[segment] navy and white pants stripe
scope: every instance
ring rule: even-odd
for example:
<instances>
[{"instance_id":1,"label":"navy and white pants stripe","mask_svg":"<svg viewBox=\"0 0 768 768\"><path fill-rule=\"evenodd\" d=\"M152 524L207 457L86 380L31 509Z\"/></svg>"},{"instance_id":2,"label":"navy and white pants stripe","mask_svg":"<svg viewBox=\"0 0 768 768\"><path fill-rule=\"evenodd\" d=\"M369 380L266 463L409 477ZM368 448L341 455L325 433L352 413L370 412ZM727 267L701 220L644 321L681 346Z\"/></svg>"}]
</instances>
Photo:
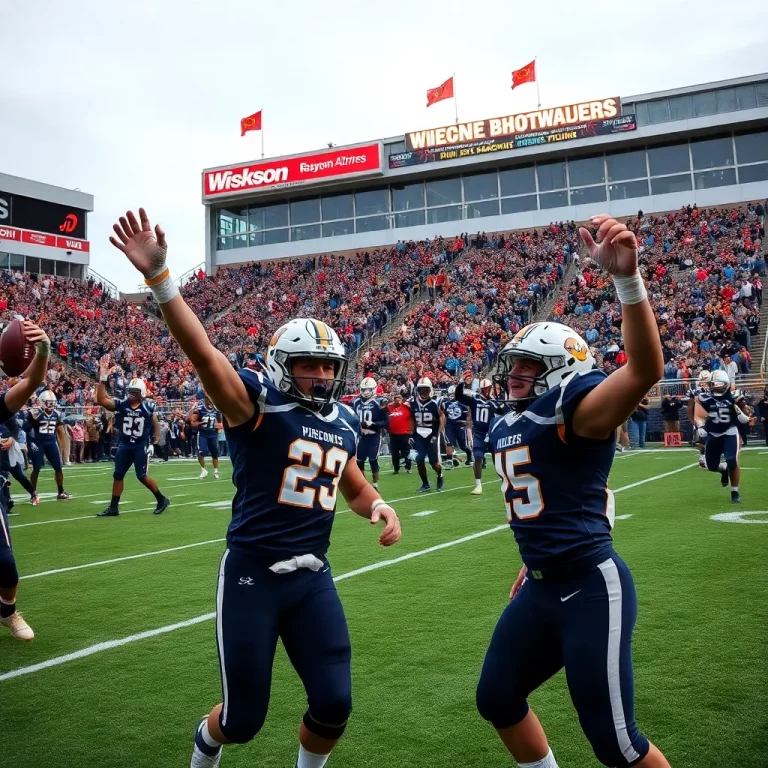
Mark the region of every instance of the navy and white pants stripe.
<instances>
[{"instance_id":1,"label":"navy and white pants stripe","mask_svg":"<svg viewBox=\"0 0 768 768\"><path fill-rule=\"evenodd\" d=\"M631 639L637 612L636 594L631 574L625 563L615 553L579 577L557 582L541 581L529 578L503 612L493 634L483 667L477 691L477 703L480 714L498 729L518 724L528 713L527 696L564 667L569 691L583 730L600 762L614 768L632 765L648 754L649 742L638 730L634 718L634 686L631 653Z\"/></svg>"},{"instance_id":2,"label":"navy and white pants stripe","mask_svg":"<svg viewBox=\"0 0 768 768\"><path fill-rule=\"evenodd\" d=\"M216 630L224 703L218 722L223 734L232 742L243 743L253 738L263 726L269 703L273 663L278 639L282 641L288 656L303 683L307 696L310 721L330 726L344 726L351 711L351 646L345 617L329 566L317 572L304 568L291 573L277 574L269 570L270 562L227 549L222 558L219 571L217 595Z\"/></svg>"}]
</instances>

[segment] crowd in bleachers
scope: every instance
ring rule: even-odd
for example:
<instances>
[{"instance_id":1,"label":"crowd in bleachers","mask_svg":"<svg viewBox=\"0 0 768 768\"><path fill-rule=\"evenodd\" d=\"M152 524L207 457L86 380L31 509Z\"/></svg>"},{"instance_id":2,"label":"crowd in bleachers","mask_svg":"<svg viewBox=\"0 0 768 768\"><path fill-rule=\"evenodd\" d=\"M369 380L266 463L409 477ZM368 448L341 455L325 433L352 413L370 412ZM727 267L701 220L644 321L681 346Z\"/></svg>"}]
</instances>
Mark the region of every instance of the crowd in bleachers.
<instances>
[{"instance_id":1,"label":"crowd in bleachers","mask_svg":"<svg viewBox=\"0 0 768 768\"><path fill-rule=\"evenodd\" d=\"M702 369L714 370L734 362L737 373L750 373L752 341L759 331L763 281L766 275L766 263L761 251L765 236L762 220L765 212L760 204L729 209L699 209L694 205L660 217L639 215L626 223L636 232L640 248L640 264L657 318L665 356L664 378L690 378ZM583 335L607 372L623 364L626 358L621 341L621 311L609 278L585 264L573 279L553 311L554 318L572 326Z\"/></svg>"},{"instance_id":2,"label":"crowd in bleachers","mask_svg":"<svg viewBox=\"0 0 768 768\"><path fill-rule=\"evenodd\" d=\"M395 385L402 387L422 376L429 376L437 386L447 386L464 372L477 374L493 365L502 346L520 327L529 321L563 275L568 258L578 249L578 235L574 223L553 225L543 231L518 232L490 237L482 234L464 240L465 252L441 274L442 280L429 289L429 297L411 310L393 336L367 351L361 360L361 370L386 380L385 388Z\"/></svg>"},{"instance_id":3,"label":"crowd in bleachers","mask_svg":"<svg viewBox=\"0 0 768 768\"><path fill-rule=\"evenodd\" d=\"M344 255L328 254L219 270L215 277L194 273L181 292L204 323L214 344L225 352L234 366L257 365L275 328L292 316L315 316L334 326L351 354L413 301L394 333L363 351L354 378L370 373L394 386L427 374L440 386L466 372L479 374L492 366L501 347L546 301L572 259L578 262L578 231L573 221L533 231L398 243L395 247ZM657 317L665 354L665 378L688 378L702 368L726 367L730 374L750 372L752 340L758 332L766 264L761 252L765 237L762 205L726 209L698 209L695 205L661 216L639 214L626 223L638 234L642 268ZM112 298L97 280L82 281L4 270L0 284L0 322L7 322L15 312L35 320L49 332L55 352L68 366L54 365L48 376L62 402L75 405L90 403L98 359L107 352L126 373L145 377L155 398L173 400L196 396L200 387L190 365L149 303L143 307ZM611 371L626 360L621 343L621 313L610 279L584 262L553 308L553 318L574 326L587 339L601 366Z\"/></svg>"}]
</instances>

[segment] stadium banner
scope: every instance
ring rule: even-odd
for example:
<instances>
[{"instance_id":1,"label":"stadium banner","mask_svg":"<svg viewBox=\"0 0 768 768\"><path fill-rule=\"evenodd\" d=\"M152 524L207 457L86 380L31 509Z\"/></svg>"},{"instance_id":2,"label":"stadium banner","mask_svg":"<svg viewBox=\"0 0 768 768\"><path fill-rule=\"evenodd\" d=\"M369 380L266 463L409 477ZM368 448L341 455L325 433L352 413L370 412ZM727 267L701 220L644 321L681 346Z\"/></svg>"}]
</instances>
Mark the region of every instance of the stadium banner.
<instances>
[{"instance_id":1,"label":"stadium banner","mask_svg":"<svg viewBox=\"0 0 768 768\"><path fill-rule=\"evenodd\" d=\"M0 226L0 241L10 241L21 242L49 247L54 247L70 251L89 252L90 248L89 241L81 239L65 237L59 237L44 233L34 231L24 230L19 228Z\"/></svg>"},{"instance_id":2,"label":"stadium banner","mask_svg":"<svg viewBox=\"0 0 768 768\"><path fill-rule=\"evenodd\" d=\"M250 192L310 184L340 178L350 178L366 175L380 175L383 171L380 143L372 144L358 147L328 150L310 155L265 161L260 161L226 169L207 171L203 172L203 197L207 198L234 193Z\"/></svg>"},{"instance_id":3,"label":"stadium banner","mask_svg":"<svg viewBox=\"0 0 768 768\"><path fill-rule=\"evenodd\" d=\"M548 109L540 109L504 117L458 124L441 128L411 132L405 135L406 152L389 155L389 167L394 168L448 160L602 135L637 130L635 115L620 115L620 98L610 98Z\"/></svg>"}]
</instances>

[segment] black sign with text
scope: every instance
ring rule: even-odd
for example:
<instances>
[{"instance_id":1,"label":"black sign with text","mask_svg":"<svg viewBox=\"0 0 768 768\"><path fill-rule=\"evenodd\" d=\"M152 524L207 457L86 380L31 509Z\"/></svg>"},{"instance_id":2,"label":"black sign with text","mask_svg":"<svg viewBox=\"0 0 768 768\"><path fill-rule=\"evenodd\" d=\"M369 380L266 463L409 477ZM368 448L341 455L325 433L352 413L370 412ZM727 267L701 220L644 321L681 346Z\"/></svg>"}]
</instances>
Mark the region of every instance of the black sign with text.
<instances>
[{"instance_id":1,"label":"black sign with text","mask_svg":"<svg viewBox=\"0 0 768 768\"><path fill-rule=\"evenodd\" d=\"M0 191L0 225L82 239L86 239L86 210L80 209Z\"/></svg>"},{"instance_id":2,"label":"black sign with text","mask_svg":"<svg viewBox=\"0 0 768 768\"><path fill-rule=\"evenodd\" d=\"M461 144L420 149L389 155L389 169L484 155L527 147L573 140L636 130L637 126L634 113L603 120L589 121L563 127L529 132L520 134L466 142Z\"/></svg>"}]
</instances>

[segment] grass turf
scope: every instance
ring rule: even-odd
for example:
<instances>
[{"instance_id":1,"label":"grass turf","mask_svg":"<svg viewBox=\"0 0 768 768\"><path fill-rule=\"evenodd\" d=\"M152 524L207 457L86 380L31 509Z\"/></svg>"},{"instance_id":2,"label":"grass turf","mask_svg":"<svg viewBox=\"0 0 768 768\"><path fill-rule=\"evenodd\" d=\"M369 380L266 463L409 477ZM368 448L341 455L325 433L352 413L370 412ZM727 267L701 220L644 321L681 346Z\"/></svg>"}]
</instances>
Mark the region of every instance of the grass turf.
<instances>
[{"instance_id":1,"label":"grass turf","mask_svg":"<svg viewBox=\"0 0 768 768\"><path fill-rule=\"evenodd\" d=\"M209 620L11 679L1 675L93 646L202 616L214 611L214 590L232 494L229 464L223 463L222 480L197 480L195 463L152 464L151 472L175 503L164 516L152 516L153 497L133 479L128 479L123 513L117 520L92 518L109 500L111 479L108 464L71 468L65 487L77 497L68 503L46 500L37 508L19 502L10 523L21 578L19 605L36 631L35 643L23 644L0 632L0 720L5 735L0 764L22 768L188 766L194 723L221 698L213 621ZM615 460L610 487L625 488L617 497L617 515L632 515L616 523L616 548L633 570L640 603L634 646L637 719L642 730L664 750L674 768L763 768L768 747L768 664L765 652L768 580L763 561L768 542L768 526L712 521L709 516L721 512L767 510L747 519L768 521L768 451L759 449L741 454L743 505L734 507L716 475L698 470L691 451L631 453ZM485 649L520 563L510 531L502 530L354 576L338 583L353 642L354 714L329 766L507 767L511 762L490 728L474 711L474 691ZM393 499L403 522L403 539L394 549L381 549L369 524L346 510L337 516L330 555L335 575L493 529L505 521L497 480L489 467L483 497L470 497L471 471L464 468L446 473L446 492L416 495L417 475L392 477L385 463L381 485L384 498ZM226 748L221 766L291 767L295 762L297 725L306 705L301 687L283 652L278 650L268 722L252 744ZM579 727L561 672L531 697L562 768L579 768L598 765ZM203 543L198 546L53 574L46 572ZM44 470L40 490L53 491L50 473Z\"/></svg>"}]
</instances>

